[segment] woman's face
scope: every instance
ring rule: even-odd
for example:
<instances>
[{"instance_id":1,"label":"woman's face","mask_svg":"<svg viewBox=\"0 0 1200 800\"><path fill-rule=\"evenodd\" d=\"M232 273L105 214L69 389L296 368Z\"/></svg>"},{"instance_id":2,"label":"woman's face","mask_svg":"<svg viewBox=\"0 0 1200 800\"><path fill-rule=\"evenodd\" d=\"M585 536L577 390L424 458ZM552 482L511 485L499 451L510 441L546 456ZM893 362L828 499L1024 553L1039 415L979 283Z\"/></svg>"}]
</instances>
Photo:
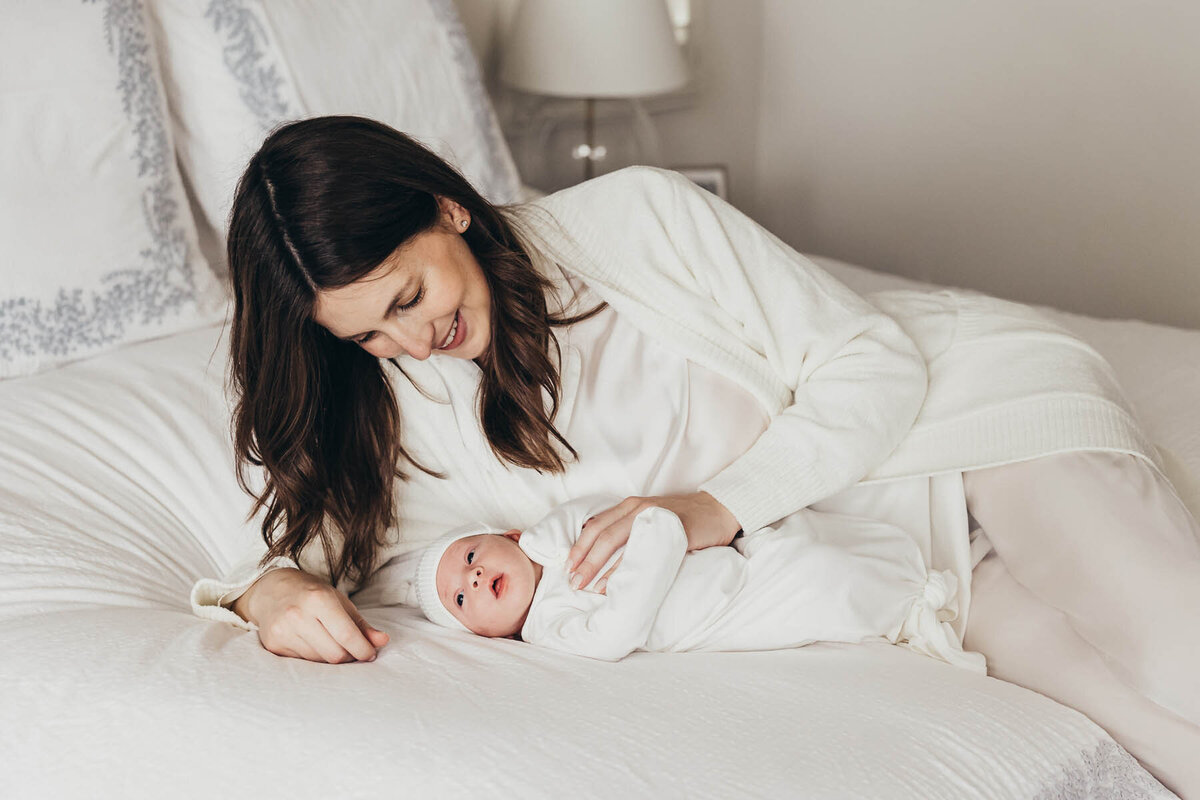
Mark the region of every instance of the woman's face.
<instances>
[{"instance_id":1,"label":"woman's face","mask_svg":"<svg viewBox=\"0 0 1200 800\"><path fill-rule=\"evenodd\" d=\"M465 359L477 359L486 352L490 342L490 293L482 269L461 235L470 225L469 213L458 204L439 197L440 219L433 229L417 235L396 250L372 272L347 286L318 292L314 319L337 337L356 343L377 358L394 358L405 354L422 361L434 353Z\"/></svg>"}]
</instances>

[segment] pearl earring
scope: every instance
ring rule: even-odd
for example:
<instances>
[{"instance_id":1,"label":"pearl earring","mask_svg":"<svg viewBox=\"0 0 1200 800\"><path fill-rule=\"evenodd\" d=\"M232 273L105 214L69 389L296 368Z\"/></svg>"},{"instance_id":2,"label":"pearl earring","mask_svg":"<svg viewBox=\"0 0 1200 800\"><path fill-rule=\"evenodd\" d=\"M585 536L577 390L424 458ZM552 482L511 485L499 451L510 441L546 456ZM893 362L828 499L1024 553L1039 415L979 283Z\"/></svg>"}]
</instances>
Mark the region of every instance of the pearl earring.
<instances>
[{"instance_id":1,"label":"pearl earring","mask_svg":"<svg viewBox=\"0 0 1200 800\"><path fill-rule=\"evenodd\" d=\"M468 226L469 222L468 220L462 220L460 224L462 228L466 228Z\"/></svg>"}]
</instances>

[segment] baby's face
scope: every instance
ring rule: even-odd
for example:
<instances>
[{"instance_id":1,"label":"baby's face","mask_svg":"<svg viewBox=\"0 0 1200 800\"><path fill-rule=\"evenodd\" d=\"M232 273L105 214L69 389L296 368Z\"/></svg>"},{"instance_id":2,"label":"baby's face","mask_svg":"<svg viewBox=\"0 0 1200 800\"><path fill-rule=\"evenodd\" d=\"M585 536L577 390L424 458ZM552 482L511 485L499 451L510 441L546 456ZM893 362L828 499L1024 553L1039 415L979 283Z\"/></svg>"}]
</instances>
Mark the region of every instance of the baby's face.
<instances>
[{"instance_id":1,"label":"baby's face","mask_svg":"<svg viewBox=\"0 0 1200 800\"><path fill-rule=\"evenodd\" d=\"M435 581L439 597L445 608L471 631L480 635L492 637L510 636L520 631L529 610L540 569L518 546L519 531L514 530L503 534L481 534L464 538L455 542L444 552L438 565Z\"/></svg>"}]
</instances>

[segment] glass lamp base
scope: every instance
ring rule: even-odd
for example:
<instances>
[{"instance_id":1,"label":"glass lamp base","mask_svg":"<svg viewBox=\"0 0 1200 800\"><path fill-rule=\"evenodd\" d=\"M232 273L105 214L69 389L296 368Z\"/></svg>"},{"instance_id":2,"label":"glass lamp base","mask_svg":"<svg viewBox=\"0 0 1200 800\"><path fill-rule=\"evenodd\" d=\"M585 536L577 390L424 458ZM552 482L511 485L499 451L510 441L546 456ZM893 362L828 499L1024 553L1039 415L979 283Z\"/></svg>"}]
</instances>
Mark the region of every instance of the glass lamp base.
<instances>
[{"instance_id":1,"label":"glass lamp base","mask_svg":"<svg viewBox=\"0 0 1200 800\"><path fill-rule=\"evenodd\" d=\"M637 99L555 100L547 102L536 112L519 157L521 171L527 182L549 193L629 165L641 164L657 166L661 163L658 138L650 117Z\"/></svg>"}]
</instances>

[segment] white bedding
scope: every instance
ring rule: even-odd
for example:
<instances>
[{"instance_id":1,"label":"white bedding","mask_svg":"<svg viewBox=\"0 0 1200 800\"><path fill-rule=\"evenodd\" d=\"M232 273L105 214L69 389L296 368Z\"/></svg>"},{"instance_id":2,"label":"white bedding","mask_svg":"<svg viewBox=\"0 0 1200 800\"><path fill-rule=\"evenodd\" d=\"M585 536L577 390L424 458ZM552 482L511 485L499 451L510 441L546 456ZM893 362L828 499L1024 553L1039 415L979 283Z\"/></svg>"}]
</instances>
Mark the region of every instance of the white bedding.
<instances>
[{"instance_id":1,"label":"white bedding","mask_svg":"<svg viewBox=\"0 0 1200 800\"><path fill-rule=\"evenodd\" d=\"M393 635L375 663L331 666L278 658L261 649L254 635L190 616L187 593L196 577L220 574L259 532L241 519L248 502L234 481L224 395L225 344L214 327L132 346L39 375L0 383L0 792L17 797L309 797L426 796L488 787L495 796L769 796L937 798L1170 797L1129 756L1083 716L1029 691L890 647L820 645L792 651L739 654L637 654L618 664L596 663L510 642L478 639L438 628L410 609L376 607L369 587L356 597L369 621ZM1193 487L1200 470L1200 332L1055 313L1112 361L1153 440L1163 448L1175 480ZM864 292L906 281L824 261L842 279Z\"/></svg>"}]
</instances>

